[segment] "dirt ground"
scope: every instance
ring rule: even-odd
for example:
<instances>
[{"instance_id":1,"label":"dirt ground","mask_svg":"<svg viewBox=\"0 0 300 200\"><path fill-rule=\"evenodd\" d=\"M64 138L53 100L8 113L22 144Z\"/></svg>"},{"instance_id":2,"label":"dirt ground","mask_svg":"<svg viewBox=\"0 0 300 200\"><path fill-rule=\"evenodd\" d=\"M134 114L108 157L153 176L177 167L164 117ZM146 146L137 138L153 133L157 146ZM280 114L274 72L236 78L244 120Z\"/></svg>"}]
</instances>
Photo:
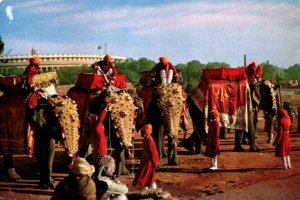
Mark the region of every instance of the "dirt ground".
<instances>
[{"instance_id":1,"label":"dirt ground","mask_svg":"<svg viewBox=\"0 0 300 200\"><path fill-rule=\"evenodd\" d=\"M292 169L288 170L284 170L282 166L282 160L274 156L274 147L270 144L266 144L267 136L263 129L263 121L261 120L259 124L259 129L257 133L257 144L261 152L249 152L249 145L244 145L246 152L233 152L234 132L232 131L226 134L226 139L221 139L221 154L218 159L219 170L211 171L207 168L210 166L210 159L201 154L200 155L192 154L182 147L178 147L179 166L167 166L157 169L157 181L158 187L164 191L168 191L175 199L182 200L211 199L223 200L228 199L238 200L243 199L249 200L256 199L263 200L267 199L278 200L284 199L295 200L300 200L300 133L297 126L297 117L294 121L291 133L291 155ZM36 159L25 156L17 156L15 159L15 167L18 172L22 176L22 180L15 182L7 182L3 174L2 157L0 159L0 200L23 200L27 199L38 200L47 200L51 197L53 190L44 190L38 189L38 169ZM127 184L130 192L141 190L131 186L133 175L137 170L141 151L141 145L142 139L138 135L135 139L133 152L135 156L135 160L127 160L127 168L132 171L131 175L122 176L118 179ZM67 174L65 159L65 154L62 148L57 148L54 164L54 171L53 175L57 185ZM179 140L183 138L183 133L179 133ZM164 163L167 163L166 158L164 158Z\"/></svg>"}]
</instances>

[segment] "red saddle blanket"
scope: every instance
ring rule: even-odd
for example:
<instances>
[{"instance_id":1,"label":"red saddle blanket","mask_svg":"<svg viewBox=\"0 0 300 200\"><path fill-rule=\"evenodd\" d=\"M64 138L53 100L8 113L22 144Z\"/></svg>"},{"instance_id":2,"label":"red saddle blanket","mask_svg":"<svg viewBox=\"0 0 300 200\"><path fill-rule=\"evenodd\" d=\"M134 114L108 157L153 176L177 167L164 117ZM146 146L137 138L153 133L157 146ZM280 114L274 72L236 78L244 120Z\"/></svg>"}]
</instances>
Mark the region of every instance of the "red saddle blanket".
<instances>
[{"instance_id":1,"label":"red saddle blanket","mask_svg":"<svg viewBox=\"0 0 300 200\"><path fill-rule=\"evenodd\" d=\"M83 89L88 90L100 89L103 88L106 82L106 81L103 75L100 75L92 73L79 73L78 76L76 84L75 83L76 87ZM118 75L117 74L116 79L112 85L118 88L123 89L127 88L125 79L125 75Z\"/></svg>"},{"instance_id":2,"label":"red saddle blanket","mask_svg":"<svg viewBox=\"0 0 300 200\"><path fill-rule=\"evenodd\" d=\"M223 80L228 80L232 81L245 80L247 79L247 76L243 67L236 68L232 68L222 67L221 68L217 68L215 69L211 68L207 68L203 70L202 77L203 81L204 79Z\"/></svg>"},{"instance_id":3,"label":"red saddle blanket","mask_svg":"<svg viewBox=\"0 0 300 200\"><path fill-rule=\"evenodd\" d=\"M205 126L207 130L208 128L209 113L212 109L216 109L219 113L219 121L221 126L232 129L244 130L248 131L248 125L251 101L250 91L249 86L247 80L234 81L224 80L217 80L207 79L201 81L197 88L192 91L191 96L194 102L200 110L200 111L204 112L205 120Z\"/></svg>"}]
</instances>

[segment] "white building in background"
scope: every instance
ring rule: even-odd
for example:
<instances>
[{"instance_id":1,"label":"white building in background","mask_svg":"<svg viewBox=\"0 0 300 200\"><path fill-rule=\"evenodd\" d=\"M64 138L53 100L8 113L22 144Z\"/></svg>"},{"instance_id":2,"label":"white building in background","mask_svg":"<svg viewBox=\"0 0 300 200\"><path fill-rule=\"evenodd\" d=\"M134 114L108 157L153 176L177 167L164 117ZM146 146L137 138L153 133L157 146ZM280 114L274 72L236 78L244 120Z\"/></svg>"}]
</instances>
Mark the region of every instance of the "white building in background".
<instances>
[{"instance_id":1,"label":"white building in background","mask_svg":"<svg viewBox=\"0 0 300 200\"><path fill-rule=\"evenodd\" d=\"M95 62L103 59L105 55L93 54L38 54L36 48L32 48L31 54L25 55L14 55L0 56L0 74L7 71L11 68L15 67L25 69L25 67L29 64L29 60L32 56L36 54L39 55L40 59L41 59L41 63L40 68L41 66L42 71L47 71L54 70L60 68L72 67L90 65ZM114 60L115 61L125 61L126 57L121 56L117 56L111 55L111 56Z\"/></svg>"}]
</instances>

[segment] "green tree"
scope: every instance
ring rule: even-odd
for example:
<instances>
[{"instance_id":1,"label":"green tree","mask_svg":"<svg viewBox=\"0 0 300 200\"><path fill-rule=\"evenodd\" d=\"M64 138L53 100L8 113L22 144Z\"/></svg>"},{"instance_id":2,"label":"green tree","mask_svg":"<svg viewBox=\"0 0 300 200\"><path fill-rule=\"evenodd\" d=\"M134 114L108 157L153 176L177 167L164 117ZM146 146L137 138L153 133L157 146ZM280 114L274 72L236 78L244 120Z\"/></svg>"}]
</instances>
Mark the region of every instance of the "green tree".
<instances>
[{"instance_id":1,"label":"green tree","mask_svg":"<svg viewBox=\"0 0 300 200\"><path fill-rule=\"evenodd\" d=\"M216 68L225 67L229 67L231 66L227 63L223 62L208 62L206 65L207 68Z\"/></svg>"},{"instance_id":2,"label":"green tree","mask_svg":"<svg viewBox=\"0 0 300 200\"><path fill-rule=\"evenodd\" d=\"M142 71L148 71L152 69L155 65L156 63L152 60L148 59L144 57L143 57L139 59L138 58L138 62L139 70Z\"/></svg>"},{"instance_id":3,"label":"green tree","mask_svg":"<svg viewBox=\"0 0 300 200\"><path fill-rule=\"evenodd\" d=\"M260 64L263 66L263 73L262 78L264 79L268 79L273 81L277 81L277 67L271 64L268 61L265 63Z\"/></svg>"},{"instance_id":4,"label":"green tree","mask_svg":"<svg viewBox=\"0 0 300 200\"><path fill-rule=\"evenodd\" d=\"M300 64L296 64L292 66L285 70L286 74L286 80L298 80L296 81L300 82Z\"/></svg>"}]
</instances>

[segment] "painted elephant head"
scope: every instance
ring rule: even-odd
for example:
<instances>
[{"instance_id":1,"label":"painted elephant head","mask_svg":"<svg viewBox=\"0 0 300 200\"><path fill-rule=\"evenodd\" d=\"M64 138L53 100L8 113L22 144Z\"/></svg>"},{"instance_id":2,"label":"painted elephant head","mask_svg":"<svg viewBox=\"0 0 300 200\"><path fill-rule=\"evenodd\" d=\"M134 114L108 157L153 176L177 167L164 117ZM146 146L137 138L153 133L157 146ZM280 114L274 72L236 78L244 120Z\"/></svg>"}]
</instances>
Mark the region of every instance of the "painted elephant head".
<instances>
[{"instance_id":1,"label":"painted elephant head","mask_svg":"<svg viewBox=\"0 0 300 200\"><path fill-rule=\"evenodd\" d=\"M170 136L177 136L179 129L182 111L184 106L184 103L183 90L181 85L177 83L174 83L170 84L163 84L157 87L158 101L158 105L162 112L162 115L169 131Z\"/></svg>"},{"instance_id":2,"label":"painted elephant head","mask_svg":"<svg viewBox=\"0 0 300 200\"><path fill-rule=\"evenodd\" d=\"M252 91L253 107L257 107L257 108L265 111L266 115L268 115L272 116L272 117L276 115L279 108L279 102L280 98L277 89L281 86L269 80L264 80L254 85L254 90Z\"/></svg>"},{"instance_id":3,"label":"painted elephant head","mask_svg":"<svg viewBox=\"0 0 300 200\"><path fill-rule=\"evenodd\" d=\"M132 144L133 132L135 124L136 106L134 105L134 101L130 94L124 91L120 91L122 92L113 92L106 96L105 101L110 112L112 121L113 121L114 127L119 138L121 143L125 146L132 146Z\"/></svg>"}]
</instances>

